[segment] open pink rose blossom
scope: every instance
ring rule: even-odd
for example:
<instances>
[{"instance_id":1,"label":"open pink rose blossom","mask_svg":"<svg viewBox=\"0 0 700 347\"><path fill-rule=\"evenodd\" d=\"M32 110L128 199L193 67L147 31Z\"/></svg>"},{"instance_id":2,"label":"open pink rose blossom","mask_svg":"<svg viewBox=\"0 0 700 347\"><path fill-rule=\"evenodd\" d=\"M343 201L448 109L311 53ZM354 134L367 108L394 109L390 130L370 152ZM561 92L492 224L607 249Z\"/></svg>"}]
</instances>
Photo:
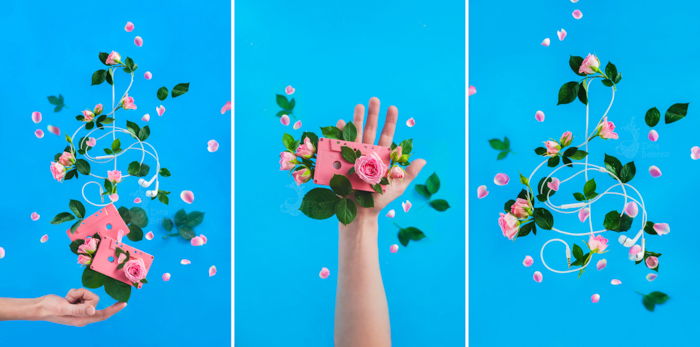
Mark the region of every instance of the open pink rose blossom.
<instances>
[{"instance_id":1,"label":"open pink rose blossom","mask_svg":"<svg viewBox=\"0 0 700 347\"><path fill-rule=\"evenodd\" d=\"M516 236L519 230L519 222L517 218L513 215L509 213L508 214L500 213L498 221L499 226L504 236L508 238L509 240L513 240Z\"/></svg>"},{"instance_id":2,"label":"open pink rose blossom","mask_svg":"<svg viewBox=\"0 0 700 347\"><path fill-rule=\"evenodd\" d=\"M659 264L659 262L658 257L654 256L650 256L646 258L645 263L648 268L653 270L654 269L658 268Z\"/></svg>"},{"instance_id":3,"label":"open pink rose blossom","mask_svg":"<svg viewBox=\"0 0 700 347\"><path fill-rule=\"evenodd\" d=\"M356 175L362 180L372 185L379 184L382 179L385 175L387 171L387 167L377 153L373 152L369 155L364 155L356 159L354 166Z\"/></svg>"},{"instance_id":4,"label":"open pink rose blossom","mask_svg":"<svg viewBox=\"0 0 700 347\"><path fill-rule=\"evenodd\" d=\"M142 259L138 258L139 259L134 259L127 261L124 265L122 269L126 277L129 281L133 283L137 283L141 281L141 280L145 278L147 273L145 265Z\"/></svg>"},{"instance_id":5,"label":"open pink rose blossom","mask_svg":"<svg viewBox=\"0 0 700 347\"><path fill-rule=\"evenodd\" d=\"M588 245L592 252L599 253L603 253L607 247L608 240L604 237L600 235L594 237L590 236L588 241Z\"/></svg>"}]
</instances>

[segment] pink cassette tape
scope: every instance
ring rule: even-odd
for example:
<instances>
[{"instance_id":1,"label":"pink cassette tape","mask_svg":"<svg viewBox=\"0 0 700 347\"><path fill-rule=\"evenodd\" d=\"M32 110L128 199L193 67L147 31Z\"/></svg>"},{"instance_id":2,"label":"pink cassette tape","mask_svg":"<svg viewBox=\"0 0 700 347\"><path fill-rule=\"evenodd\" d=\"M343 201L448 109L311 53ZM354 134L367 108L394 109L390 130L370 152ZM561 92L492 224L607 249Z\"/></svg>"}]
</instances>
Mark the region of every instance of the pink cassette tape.
<instances>
[{"instance_id":1,"label":"pink cassette tape","mask_svg":"<svg viewBox=\"0 0 700 347\"><path fill-rule=\"evenodd\" d=\"M329 185L332 177L336 174L342 175L348 177L352 185L353 189L372 192L374 191L369 184L363 181L356 174L348 175L349 170L353 168L353 164L344 160L341 154L341 147L346 146L361 151L363 155L367 155L375 151L388 168L390 161L390 155L391 151L390 147L376 146L362 143L345 141L336 139L320 138L318 142L318 148L316 166L314 176L314 183L321 185ZM382 186L383 191L386 188Z\"/></svg>"},{"instance_id":2,"label":"pink cassette tape","mask_svg":"<svg viewBox=\"0 0 700 347\"><path fill-rule=\"evenodd\" d=\"M99 234L102 238L109 237L115 239L119 239L119 234L121 230L121 236L124 236L128 234L130 230L121 217L118 211L112 203L97 211L97 212L83 220L83 221L73 234L69 228L66 232L71 241L74 241L78 239L84 239L95 234Z\"/></svg>"},{"instance_id":3,"label":"pink cassette tape","mask_svg":"<svg viewBox=\"0 0 700 347\"><path fill-rule=\"evenodd\" d=\"M93 258L90 268L93 270L130 285L133 284L125 276L123 269L118 269L118 261L115 249L120 248L125 252L129 252L130 260L137 259L142 259L146 269L147 274L154 259L154 256L120 242L114 239L107 237L103 237ZM141 288L142 283L138 283L136 287Z\"/></svg>"}]
</instances>

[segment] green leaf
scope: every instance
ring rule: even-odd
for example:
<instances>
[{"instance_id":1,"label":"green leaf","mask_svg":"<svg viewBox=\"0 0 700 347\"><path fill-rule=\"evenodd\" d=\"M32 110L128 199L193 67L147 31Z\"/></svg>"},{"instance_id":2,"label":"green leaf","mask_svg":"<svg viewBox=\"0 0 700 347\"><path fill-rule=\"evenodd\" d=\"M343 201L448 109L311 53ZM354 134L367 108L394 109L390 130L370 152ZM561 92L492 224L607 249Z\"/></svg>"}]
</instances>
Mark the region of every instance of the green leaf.
<instances>
[{"instance_id":1,"label":"green leaf","mask_svg":"<svg viewBox=\"0 0 700 347\"><path fill-rule=\"evenodd\" d=\"M285 133L282 138L282 142L285 147L286 148L293 153L296 151L297 144L298 144L292 135Z\"/></svg>"},{"instance_id":2,"label":"green leaf","mask_svg":"<svg viewBox=\"0 0 700 347\"><path fill-rule=\"evenodd\" d=\"M188 220L188 215L184 209L180 209L182 210L177 211L174 217L174 221L175 225L179 227L185 225L187 225L186 224Z\"/></svg>"},{"instance_id":3,"label":"green leaf","mask_svg":"<svg viewBox=\"0 0 700 347\"><path fill-rule=\"evenodd\" d=\"M322 127L321 130L324 137L331 139L343 139L343 133L340 129L335 126L329 126L327 127Z\"/></svg>"},{"instance_id":4,"label":"green leaf","mask_svg":"<svg viewBox=\"0 0 700 347\"><path fill-rule=\"evenodd\" d=\"M174 98L182 95L188 92L189 88L189 83L180 83L173 87L173 88L171 92L171 96Z\"/></svg>"},{"instance_id":5,"label":"green leaf","mask_svg":"<svg viewBox=\"0 0 700 347\"><path fill-rule=\"evenodd\" d=\"M665 123L668 124L675 122L685 117L688 109L689 103L677 103L670 106L667 110L665 114Z\"/></svg>"},{"instance_id":6,"label":"green leaf","mask_svg":"<svg viewBox=\"0 0 700 347\"><path fill-rule=\"evenodd\" d=\"M355 219L357 212L357 208L354 201L347 199L342 199L336 203L335 209L335 213L338 219L342 224L346 225L351 223Z\"/></svg>"},{"instance_id":7,"label":"green leaf","mask_svg":"<svg viewBox=\"0 0 700 347\"><path fill-rule=\"evenodd\" d=\"M100 52L98 55L99 60L104 64L106 65L106 61L109 55L108 53L104 52Z\"/></svg>"},{"instance_id":8,"label":"green leaf","mask_svg":"<svg viewBox=\"0 0 700 347\"><path fill-rule=\"evenodd\" d=\"M547 152L546 148L542 147L538 147L533 151L538 155L545 155Z\"/></svg>"},{"instance_id":9,"label":"green leaf","mask_svg":"<svg viewBox=\"0 0 700 347\"><path fill-rule=\"evenodd\" d=\"M605 215L604 222L604 227L608 230L620 232L628 231L631 227L633 219L625 214L621 214L617 211L610 211Z\"/></svg>"},{"instance_id":10,"label":"green leaf","mask_svg":"<svg viewBox=\"0 0 700 347\"><path fill-rule=\"evenodd\" d=\"M111 85L113 85L113 71L111 68L109 70L108 68L105 76L105 81Z\"/></svg>"},{"instance_id":11,"label":"green leaf","mask_svg":"<svg viewBox=\"0 0 700 347\"><path fill-rule=\"evenodd\" d=\"M112 143L111 145L111 149L114 154L115 154L121 151L121 143L120 139L115 139Z\"/></svg>"},{"instance_id":12,"label":"green leaf","mask_svg":"<svg viewBox=\"0 0 700 347\"><path fill-rule=\"evenodd\" d=\"M188 214L188 219L186 225L193 228L199 225L203 222L205 216L204 212L198 211L193 211Z\"/></svg>"},{"instance_id":13,"label":"green leaf","mask_svg":"<svg viewBox=\"0 0 700 347\"><path fill-rule=\"evenodd\" d=\"M191 240L196 235L194 229L186 225L182 225L184 226L178 227L178 232L183 239L187 240Z\"/></svg>"},{"instance_id":14,"label":"green leaf","mask_svg":"<svg viewBox=\"0 0 700 347\"><path fill-rule=\"evenodd\" d=\"M106 70L102 69L101 69L94 72L91 79L91 85L98 85L104 82L106 74Z\"/></svg>"},{"instance_id":15,"label":"green leaf","mask_svg":"<svg viewBox=\"0 0 700 347\"><path fill-rule=\"evenodd\" d=\"M160 202L164 204L168 205L169 201L169 197L167 196L171 193L170 192L161 190L159 190L157 194L157 197Z\"/></svg>"},{"instance_id":16,"label":"green leaf","mask_svg":"<svg viewBox=\"0 0 700 347\"><path fill-rule=\"evenodd\" d=\"M70 233L73 234L74 234L82 223L83 221L83 219L78 219L70 228Z\"/></svg>"},{"instance_id":17,"label":"green leaf","mask_svg":"<svg viewBox=\"0 0 700 347\"><path fill-rule=\"evenodd\" d=\"M432 195L428 190L426 185L422 184L416 184L415 187L415 189L419 194L420 195L428 199L430 199L430 198Z\"/></svg>"},{"instance_id":18,"label":"green leaf","mask_svg":"<svg viewBox=\"0 0 700 347\"><path fill-rule=\"evenodd\" d=\"M646 309L652 312L654 311L656 305L663 304L667 302L670 298L670 296L662 292L658 291L655 291L643 296L642 303Z\"/></svg>"},{"instance_id":19,"label":"green leaf","mask_svg":"<svg viewBox=\"0 0 700 347\"><path fill-rule=\"evenodd\" d=\"M355 194L355 199L356 201L361 207L370 208L374 207L374 201L372 193L364 191L355 191L354 196Z\"/></svg>"},{"instance_id":20,"label":"green leaf","mask_svg":"<svg viewBox=\"0 0 700 347\"><path fill-rule=\"evenodd\" d=\"M588 152L581 150L576 150L575 153L569 156L567 156L571 159L576 160L580 160L585 158L588 154Z\"/></svg>"},{"instance_id":21,"label":"green leaf","mask_svg":"<svg viewBox=\"0 0 700 347\"><path fill-rule=\"evenodd\" d=\"M581 247L576 244L574 244L573 247L573 251L572 253L575 259L584 259L584 255Z\"/></svg>"},{"instance_id":22,"label":"green leaf","mask_svg":"<svg viewBox=\"0 0 700 347\"><path fill-rule=\"evenodd\" d=\"M147 125L142 128L139 131L137 136L139 140L144 141L150 136L150 127Z\"/></svg>"},{"instance_id":23,"label":"green leaf","mask_svg":"<svg viewBox=\"0 0 700 347\"><path fill-rule=\"evenodd\" d=\"M166 231L170 232L173 228L174 225L172 220L169 218L164 218L162 222L162 226Z\"/></svg>"},{"instance_id":24,"label":"green leaf","mask_svg":"<svg viewBox=\"0 0 700 347\"><path fill-rule=\"evenodd\" d=\"M577 193L573 193L574 199L578 201L585 201L586 199L585 195L579 192L575 192Z\"/></svg>"},{"instance_id":25,"label":"green leaf","mask_svg":"<svg viewBox=\"0 0 700 347\"><path fill-rule=\"evenodd\" d=\"M605 166L608 171L609 172L614 175L614 176L619 178L619 174L622 168L622 165L620 161L616 157L606 154L605 155L604 160Z\"/></svg>"},{"instance_id":26,"label":"green leaf","mask_svg":"<svg viewBox=\"0 0 700 347\"><path fill-rule=\"evenodd\" d=\"M534 219L538 226L544 229L549 230L554 226L554 220L551 212L544 208L534 208Z\"/></svg>"},{"instance_id":27,"label":"green leaf","mask_svg":"<svg viewBox=\"0 0 700 347\"><path fill-rule=\"evenodd\" d=\"M497 160L500 160L505 159L510 152L511 151L504 151L500 152L497 156Z\"/></svg>"},{"instance_id":28,"label":"green leaf","mask_svg":"<svg viewBox=\"0 0 700 347\"><path fill-rule=\"evenodd\" d=\"M655 305L656 305L653 299L647 296L643 296L642 301L642 302L644 306L648 311L653 312L655 309Z\"/></svg>"},{"instance_id":29,"label":"green leaf","mask_svg":"<svg viewBox=\"0 0 700 347\"><path fill-rule=\"evenodd\" d=\"M128 302L131 292L131 286L120 281L109 277L105 276L104 283L105 292L118 302Z\"/></svg>"},{"instance_id":30,"label":"green leaf","mask_svg":"<svg viewBox=\"0 0 700 347\"><path fill-rule=\"evenodd\" d=\"M157 98L162 101L166 99L168 95L168 91L169 92L167 87L163 86L164 87L160 87L157 91Z\"/></svg>"},{"instance_id":31,"label":"green leaf","mask_svg":"<svg viewBox=\"0 0 700 347\"><path fill-rule=\"evenodd\" d=\"M85 213L86 211L84 206L80 201L76 200L70 200L69 202L69 206L71 210L77 218L83 218L85 217Z\"/></svg>"},{"instance_id":32,"label":"green leaf","mask_svg":"<svg viewBox=\"0 0 700 347\"><path fill-rule=\"evenodd\" d=\"M83 239L77 239L73 241L69 244L70 251L71 250L74 254L78 255L78 248L86 241Z\"/></svg>"},{"instance_id":33,"label":"green leaf","mask_svg":"<svg viewBox=\"0 0 700 347\"><path fill-rule=\"evenodd\" d=\"M307 216L314 219L327 219L334 215L336 210L335 205L340 200L332 190L324 188L315 188L307 192L302 201L300 208L301 211Z\"/></svg>"},{"instance_id":34,"label":"green leaf","mask_svg":"<svg viewBox=\"0 0 700 347\"><path fill-rule=\"evenodd\" d=\"M413 143L413 139L408 139L404 140L398 145L402 147L402 152L404 155L407 154L411 154L412 150Z\"/></svg>"},{"instance_id":35,"label":"green leaf","mask_svg":"<svg viewBox=\"0 0 700 347\"><path fill-rule=\"evenodd\" d=\"M342 131L342 136L343 140L351 142L355 142L357 135L357 131L356 127L353 122L348 122L344 127Z\"/></svg>"},{"instance_id":36,"label":"green leaf","mask_svg":"<svg viewBox=\"0 0 700 347\"><path fill-rule=\"evenodd\" d=\"M438 173L432 173L428 178L426 182L426 188L427 190L431 195L437 193L440 188L440 180L437 174Z\"/></svg>"},{"instance_id":37,"label":"green leaf","mask_svg":"<svg viewBox=\"0 0 700 347\"><path fill-rule=\"evenodd\" d=\"M584 184L583 192L586 197L586 198L590 199L598 194L595 193L596 187L596 183L594 179L591 179Z\"/></svg>"},{"instance_id":38,"label":"green leaf","mask_svg":"<svg viewBox=\"0 0 700 347\"><path fill-rule=\"evenodd\" d=\"M573 102L577 98L579 90L579 83L572 81L573 82L568 82L562 85L558 93L558 101L557 105L563 104L567 104Z\"/></svg>"},{"instance_id":39,"label":"green leaf","mask_svg":"<svg viewBox=\"0 0 700 347\"><path fill-rule=\"evenodd\" d=\"M657 125L660 120L660 112L656 107L652 107L646 112L645 117L645 121L646 123L649 127L653 127Z\"/></svg>"},{"instance_id":40,"label":"green leaf","mask_svg":"<svg viewBox=\"0 0 700 347\"><path fill-rule=\"evenodd\" d=\"M647 234L656 235L657 235L657 233L654 228L654 224L656 223L649 221L647 221L643 229Z\"/></svg>"},{"instance_id":41,"label":"green leaf","mask_svg":"<svg viewBox=\"0 0 700 347\"><path fill-rule=\"evenodd\" d=\"M289 101L285 95L277 94L276 95L276 102L278 106L284 110L289 111L290 114L292 110L293 112L293 108Z\"/></svg>"},{"instance_id":42,"label":"green leaf","mask_svg":"<svg viewBox=\"0 0 700 347\"><path fill-rule=\"evenodd\" d=\"M343 159L349 163L355 163L355 162L357 158L356 152L351 148L346 146L342 146L341 149L341 155Z\"/></svg>"},{"instance_id":43,"label":"green leaf","mask_svg":"<svg viewBox=\"0 0 700 347\"><path fill-rule=\"evenodd\" d=\"M159 175L163 177L169 177L171 176L171 172L166 168L161 168L159 172Z\"/></svg>"},{"instance_id":44,"label":"green leaf","mask_svg":"<svg viewBox=\"0 0 700 347\"><path fill-rule=\"evenodd\" d=\"M610 80L615 83L619 82L621 78L621 75L619 75L616 67L613 63L609 62L606 65L605 70L605 74L608 78Z\"/></svg>"},{"instance_id":45,"label":"green leaf","mask_svg":"<svg viewBox=\"0 0 700 347\"><path fill-rule=\"evenodd\" d=\"M426 237L424 233L420 229L413 227L406 227L408 228L403 228L399 230L398 234L398 238L400 242L403 246L408 246L409 241L420 241Z\"/></svg>"},{"instance_id":46,"label":"green leaf","mask_svg":"<svg viewBox=\"0 0 700 347\"><path fill-rule=\"evenodd\" d=\"M130 210L131 223L136 225L142 228L145 228L148 224L148 218L146 212L143 208L139 207L132 207Z\"/></svg>"},{"instance_id":47,"label":"green leaf","mask_svg":"<svg viewBox=\"0 0 700 347\"><path fill-rule=\"evenodd\" d=\"M130 224L131 222L131 217L130 210L127 208L123 206L118 208L118 213L119 211L120 216L126 224Z\"/></svg>"},{"instance_id":48,"label":"green leaf","mask_svg":"<svg viewBox=\"0 0 700 347\"><path fill-rule=\"evenodd\" d=\"M583 80L579 85L577 96L578 96L579 101L585 105L587 105L588 101L587 91L585 82Z\"/></svg>"},{"instance_id":49,"label":"green leaf","mask_svg":"<svg viewBox=\"0 0 700 347\"><path fill-rule=\"evenodd\" d=\"M95 271L88 267L86 267L83 272L82 277L82 285L87 288L94 289L101 287L104 283L107 276Z\"/></svg>"},{"instance_id":50,"label":"green leaf","mask_svg":"<svg viewBox=\"0 0 700 347\"><path fill-rule=\"evenodd\" d=\"M128 120L127 119L126 124L127 129L132 136L136 138L138 137L138 134L140 130L140 127L134 122Z\"/></svg>"},{"instance_id":51,"label":"green leaf","mask_svg":"<svg viewBox=\"0 0 700 347\"><path fill-rule=\"evenodd\" d=\"M493 149L501 151L508 149L508 148L505 142L499 139L490 139L489 142L490 145Z\"/></svg>"},{"instance_id":52,"label":"green leaf","mask_svg":"<svg viewBox=\"0 0 700 347\"><path fill-rule=\"evenodd\" d=\"M75 219L75 218L71 213L67 212L62 212L58 214L57 214L50 223L53 224L60 224Z\"/></svg>"},{"instance_id":53,"label":"green leaf","mask_svg":"<svg viewBox=\"0 0 700 347\"><path fill-rule=\"evenodd\" d=\"M383 194L383 192L382 185L380 184L373 184L375 185L371 185L371 187L375 192L379 194Z\"/></svg>"},{"instance_id":54,"label":"green leaf","mask_svg":"<svg viewBox=\"0 0 700 347\"><path fill-rule=\"evenodd\" d=\"M523 175L521 173L520 176L520 183L526 186L529 186L529 179Z\"/></svg>"},{"instance_id":55,"label":"green leaf","mask_svg":"<svg viewBox=\"0 0 700 347\"><path fill-rule=\"evenodd\" d=\"M522 237L526 236L532 232L532 233L536 235L536 229L537 231L536 225L534 222L530 222L525 224L521 225L517 235L518 237Z\"/></svg>"},{"instance_id":56,"label":"green leaf","mask_svg":"<svg viewBox=\"0 0 700 347\"><path fill-rule=\"evenodd\" d=\"M336 194L341 196L345 196L349 195L352 191L352 185L349 179L342 175L335 174L330 181L330 186Z\"/></svg>"},{"instance_id":57,"label":"green leaf","mask_svg":"<svg viewBox=\"0 0 700 347\"><path fill-rule=\"evenodd\" d=\"M580 56L570 56L569 61L569 65L574 73L580 76L584 76L587 75L583 73L579 73L579 70L584 58Z\"/></svg>"},{"instance_id":58,"label":"green leaf","mask_svg":"<svg viewBox=\"0 0 700 347\"><path fill-rule=\"evenodd\" d=\"M558 156L554 156L550 158L549 157L547 164L550 167L555 167L559 164L560 160L560 157Z\"/></svg>"},{"instance_id":59,"label":"green leaf","mask_svg":"<svg viewBox=\"0 0 700 347\"><path fill-rule=\"evenodd\" d=\"M450 208L449 204L446 200L442 199L437 199L429 202L430 206L436 210L441 212L446 210Z\"/></svg>"},{"instance_id":60,"label":"green leaf","mask_svg":"<svg viewBox=\"0 0 700 347\"><path fill-rule=\"evenodd\" d=\"M620 171L620 175L619 178L621 182L626 183L632 180L634 177L636 173L636 168L634 162L629 162L622 167Z\"/></svg>"},{"instance_id":61,"label":"green leaf","mask_svg":"<svg viewBox=\"0 0 700 347\"><path fill-rule=\"evenodd\" d=\"M77 159L75 164L76 166L77 171L81 173L82 174L89 175L91 171L90 163L83 159Z\"/></svg>"},{"instance_id":62,"label":"green leaf","mask_svg":"<svg viewBox=\"0 0 700 347\"><path fill-rule=\"evenodd\" d=\"M144 234L142 228L135 224L129 224L128 227L130 231L127 235L128 239L135 242L140 241L143 239Z\"/></svg>"}]
</instances>

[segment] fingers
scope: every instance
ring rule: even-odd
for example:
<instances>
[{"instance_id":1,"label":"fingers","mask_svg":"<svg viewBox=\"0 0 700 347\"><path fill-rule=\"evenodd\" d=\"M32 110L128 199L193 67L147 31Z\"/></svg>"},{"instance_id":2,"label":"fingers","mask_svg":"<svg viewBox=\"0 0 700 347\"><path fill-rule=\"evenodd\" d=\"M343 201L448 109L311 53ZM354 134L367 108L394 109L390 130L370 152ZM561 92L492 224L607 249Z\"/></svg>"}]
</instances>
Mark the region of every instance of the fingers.
<instances>
[{"instance_id":1,"label":"fingers","mask_svg":"<svg viewBox=\"0 0 700 347\"><path fill-rule=\"evenodd\" d=\"M60 310L60 314L64 316L82 317L86 317L93 316L96 311L94 306L90 304L76 304L66 303L62 305Z\"/></svg>"},{"instance_id":2,"label":"fingers","mask_svg":"<svg viewBox=\"0 0 700 347\"><path fill-rule=\"evenodd\" d=\"M353 118L353 123L357 129L357 136L355 140L356 141L362 141L363 135L363 128L364 114L365 110L364 105L360 104L359 104L355 106Z\"/></svg>"},{"instance_id":3,"label":"fingers","mask_svg":"<svg viewBox=\"0 0 700 347\"><path fill-rule=\"evenodd\" d=\"M404 180L405 184L409 185L413 179L415 179L420 172L426 164L426 161L422 159L415 159L406 169L406 176Z\"/></svg>"},{"instance_id":4,"label":"fingers","mask_svg":"<svg viewBox=\"0 0 700 347\"><path fill-rule=\"evenodd\" d=\"M337 124L336 122L336 127L340 129L341 130L343 130L345 125L346 124L344 120L340 119L342 120L338 120Z\"/></svg>"},{"instance_id":5,"label":"fingers","mask_svg":"<svg viewBox=\"0 0 700 347\"><path fill-rule=\"evenodd\" d=\"M398 119L398 109L394 106L390 106L387 112L386 119L384 125L378 144L380 146L390 146L392 143L395 130Z\"/></svg>"},{"instance_id":6,"label":"fingers","mask_svg":"<svg viewBox=\"0 0 700 347\"><path fill-rule=\"evenodd\" d=\"M380 107L380 102L378 98L372 97L369 102L369 106L367 118L363 134L363 138L362 142L366 144L374 144L376 136L376 132L378 119L378 115Z\"/></svg>"},{"instance_id":7,"label":"fingers","mask_svg":"<svg viewBox=\"0 0 700 347\"><path fill-rule=\"evenodd\" d=\"M73 304L80 303L84 303L92 305L95 308L99 302L99 296L88 290L83 288L78 289L71 289L67 294L65 298L69 302Z\"/></svg>"},{"instance_id":8,"label":"fingers","mask_svg":"<svg viewBox=\"0 0 700 347\"><path fill-rule=\"evenodd\" d=\"M116 303L102 310L97 311L91 320L94 322L106 320L123 309L127 306L127 303L123 302L121 303Z\"/></svg>"}]
</instances>

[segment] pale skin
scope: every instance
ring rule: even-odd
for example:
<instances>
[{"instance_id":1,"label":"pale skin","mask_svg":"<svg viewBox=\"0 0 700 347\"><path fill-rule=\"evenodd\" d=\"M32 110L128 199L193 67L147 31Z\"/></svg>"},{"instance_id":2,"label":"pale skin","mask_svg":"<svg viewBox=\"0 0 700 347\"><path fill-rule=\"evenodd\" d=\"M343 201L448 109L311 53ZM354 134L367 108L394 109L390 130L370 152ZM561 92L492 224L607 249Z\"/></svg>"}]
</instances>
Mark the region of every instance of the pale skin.
<instances>
[{"instance_id":1,"label":"pale skin","mask_svg":"<svg viewBox=\"0 0 700 347\"><path fill-rule=\"evenodd\" d=\"M378 217L381 210L398 197L402 195L411 182L420 172L426 163L424 159L415 159L406 169L406 177L400 182L392 182L383 194L374 193L374 208L358 208L357 218L348 225L339 224L339 264L335 316L335 331L334 335L335 345L339 347L391 347L391 336L388 307L379 265L378 246ZM379 98L370 98L366 121L364 105L357 105L354 111L353 124L358 128L357 142L375 144L380 106ZM391 146L398 118L398 110L394 105L387 109L384 127L376 144L380 146ZM336 126L342 129L345 125L344 120L339 120Z\"/></svg>"},{"instance_id":2,"label":"pale skin","mask_svg":"<svg viewBox=\"0 0 700 347\"><path fill-rule=\"evenodd\" d=\"M0 321L22 320L31 321L46 321L64 325L81 327L89 324L106 320L126 307L126 303L117 303L101 310L95 310L100 300L97 295L84 288L70 290L64 298L54 295L48 295L37 298L24 299L6 298L0 298Z\"/></svg>"}]
</instances>

